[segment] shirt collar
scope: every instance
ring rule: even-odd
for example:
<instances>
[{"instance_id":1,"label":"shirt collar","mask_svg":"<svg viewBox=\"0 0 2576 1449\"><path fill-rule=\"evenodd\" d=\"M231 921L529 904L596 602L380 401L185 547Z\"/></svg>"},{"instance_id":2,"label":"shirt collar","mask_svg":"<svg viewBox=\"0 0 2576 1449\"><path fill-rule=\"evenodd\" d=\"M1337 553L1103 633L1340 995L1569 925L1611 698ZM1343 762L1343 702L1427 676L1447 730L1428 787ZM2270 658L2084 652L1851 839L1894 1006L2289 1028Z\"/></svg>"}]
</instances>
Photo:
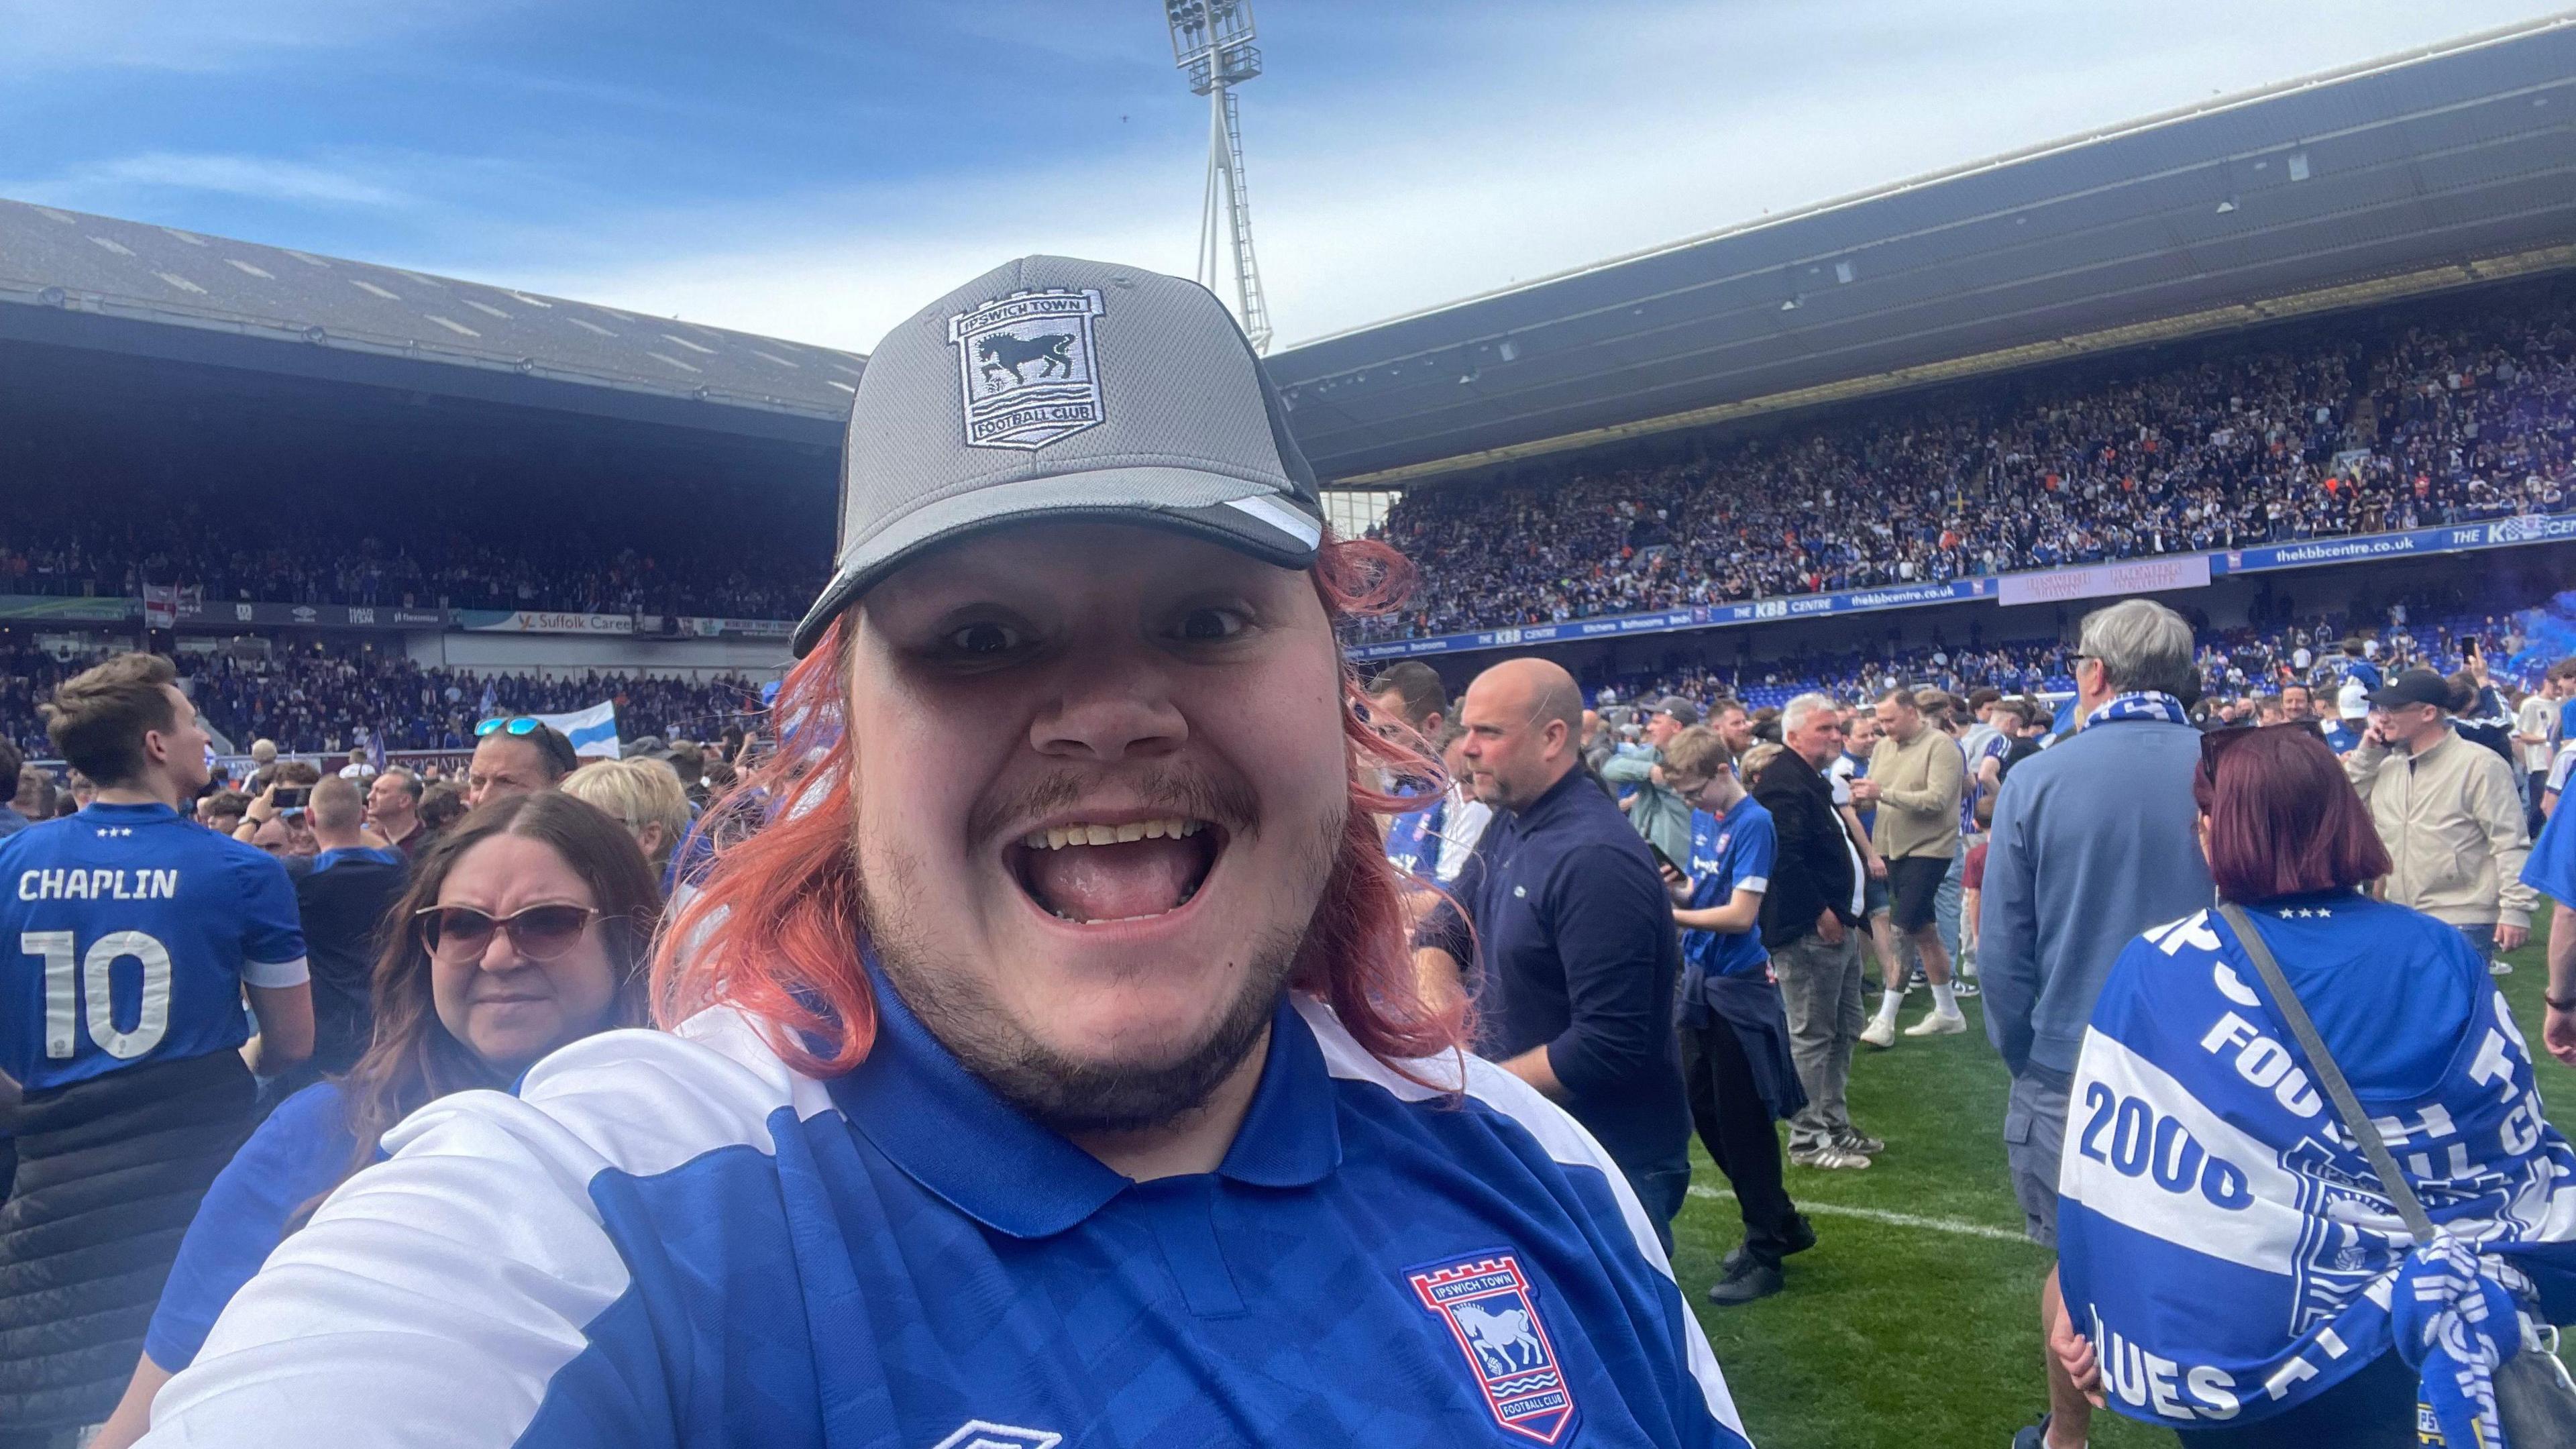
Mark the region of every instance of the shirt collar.
<instances>
[{"instance_id":1,"label":"shirt collar","mask_svg":"<svg viewBox=\"0 0 2576 1449\"><path fill-rule=\"evenodd\" d=\"M1749 792L1716 818L1720 831L1731 830L1740 819L1755 802L1752 796Z\"/></svg>"},{"instance_id":2,"label":"shirt collar","mask_svg":"<svg viewBox=\"0 0 2576 1449\"><path fill-rule=\"evenodd\" d=\"M148 820L179 819L177 812L168 805L158 802L131 804L115 804L94 802L77 813L86 816L96 816L139 823Z\"/></svg>"},{"instance_id":3,"label":"shirt collar","mask_svg":"<svg viewBox=\"0 0 2576 1449\"><path fill-rule=\"evenodd\" d=\"M1067 1231L1094 1215L1134 1183L1002 1100L939 1043L879 973L870 970L880 1024L868 1058L827 1087L849 1122L909 1177L962 1213L1014 1238L1037 1239ZM1341 1161L1335 1098L1321 1051L1304 1021L1285 999L1274 1016L1267 1058L1250 1107L1217 1173L1257 1187L1299 1187L1323 1180Z\"/></svg>"},{"instance_id":4,"label":"shirt collar","mask_svg":"<svg viewBox=\"0 0 2576 1449\"><path fill-rule=\"evenodd\" d=\"M1589 788L1589 782L1583 770L1578 765L1566 773L1524 809L1515 812L1524 826L1537 824L1563 808L1575 787Z\"/></svg>"}]
</instances>

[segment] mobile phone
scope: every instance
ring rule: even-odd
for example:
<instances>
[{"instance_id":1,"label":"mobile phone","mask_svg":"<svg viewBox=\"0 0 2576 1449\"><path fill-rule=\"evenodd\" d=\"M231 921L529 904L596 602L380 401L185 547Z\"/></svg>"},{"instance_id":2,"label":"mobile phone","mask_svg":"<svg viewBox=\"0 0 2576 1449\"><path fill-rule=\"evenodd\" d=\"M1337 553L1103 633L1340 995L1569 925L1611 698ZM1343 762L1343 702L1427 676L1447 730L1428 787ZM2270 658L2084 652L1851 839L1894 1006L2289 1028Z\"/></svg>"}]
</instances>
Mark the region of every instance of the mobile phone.
<instances>
[{"instance_id":1,"label":"mobile phone","mask_svg":"<svg viewBox=\"0 0 2576 1449\"><path fill-rule=\"evenodd\" d=\"M279 811L290 811L301 810L306 806L309 795L309 787L298 786L294 787L279 786L274 792L272 803Z\"/></svg>"},{"instance_id":2,"label":"mobile phone","mask_svg":"<svg viewBox=\"0 0 2576 1449\"><path fill-rule=\"evenodd\" d=\"M1688 873L1657 846L1652 841L1647 842L1650 851L1660 868L1670 870L1687 878Z\"/></svg>"}]
</instances>

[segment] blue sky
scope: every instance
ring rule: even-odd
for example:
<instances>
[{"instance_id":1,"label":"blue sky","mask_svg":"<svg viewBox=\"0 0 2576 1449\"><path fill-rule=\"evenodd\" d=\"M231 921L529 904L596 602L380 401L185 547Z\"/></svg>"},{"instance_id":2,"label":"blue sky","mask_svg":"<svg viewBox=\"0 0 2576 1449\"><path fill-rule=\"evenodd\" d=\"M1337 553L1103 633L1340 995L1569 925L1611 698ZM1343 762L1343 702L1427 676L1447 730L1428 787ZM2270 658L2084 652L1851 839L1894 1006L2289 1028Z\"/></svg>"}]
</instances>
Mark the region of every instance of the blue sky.
<instances>
[{"instance_id":1,"label":"blue sky","mask_svg":"<svg viewBox=\"0 0 2576 1449\"><path fill-rule=\"evenodd\" d=\"M474 278L862 350L920 303L1009 256L1050 249L1188 272L1196 232L1208 116L1177 75L1155 0L618 0L0 0L0 195ZM1255 0L1269 73L1241 91L1259 251L1282 344L2100 125L2546 13L2554 5L2500 0L1954 0L1704 1Z\"/></svg>"}]
</instances>

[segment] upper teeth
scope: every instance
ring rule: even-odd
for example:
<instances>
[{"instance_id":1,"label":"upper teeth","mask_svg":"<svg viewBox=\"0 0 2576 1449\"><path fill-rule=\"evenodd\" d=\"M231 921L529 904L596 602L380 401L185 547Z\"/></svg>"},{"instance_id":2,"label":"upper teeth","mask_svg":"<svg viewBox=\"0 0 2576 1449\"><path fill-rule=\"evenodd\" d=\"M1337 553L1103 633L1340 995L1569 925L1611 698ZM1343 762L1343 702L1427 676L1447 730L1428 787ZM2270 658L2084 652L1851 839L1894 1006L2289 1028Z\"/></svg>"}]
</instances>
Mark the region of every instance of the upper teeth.
<instances>
[{"instance_id":1,"label":"upper teeth","mask_svg":"<svg viewBox=\"0 0 2576 1449\"><path fill-rule=\"evenodd\" d=\"M1132 822L1117 825L1075 824L1032 831L1021 843L1032 850L1049 850L1078 845L1097 846L1155 838L1181 838L1194 835L1205 828L1206 822L1175 817Z\"/></svg>"}]
</instances>

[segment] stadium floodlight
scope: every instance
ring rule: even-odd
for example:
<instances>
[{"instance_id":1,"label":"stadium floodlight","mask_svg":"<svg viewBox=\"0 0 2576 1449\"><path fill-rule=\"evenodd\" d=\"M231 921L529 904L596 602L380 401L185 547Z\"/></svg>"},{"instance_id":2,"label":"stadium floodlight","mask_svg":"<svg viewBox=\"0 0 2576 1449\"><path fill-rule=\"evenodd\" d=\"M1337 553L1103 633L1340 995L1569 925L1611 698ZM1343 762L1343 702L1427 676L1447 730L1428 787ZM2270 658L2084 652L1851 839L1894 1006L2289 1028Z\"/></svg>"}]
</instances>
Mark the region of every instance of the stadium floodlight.
<instances>
[{"instance_id":1,"label":"stadium floodlight","mask_svg":"<svg viewBox=\"0 0 2576 1449\"><path fill-rule=\"evenodd\" d=\"M1193 93L1209 97L1211 108L1210 150L1196 269L1197 280L1221 296L1225 246L1229 242L1239 318L1256 353L1266 352L1272 335L1255 260L1235 86L1261 75L1262 67L1249 0L1164 0L1177 68L1187 75Z\"/></svg>"}]
</instances>

